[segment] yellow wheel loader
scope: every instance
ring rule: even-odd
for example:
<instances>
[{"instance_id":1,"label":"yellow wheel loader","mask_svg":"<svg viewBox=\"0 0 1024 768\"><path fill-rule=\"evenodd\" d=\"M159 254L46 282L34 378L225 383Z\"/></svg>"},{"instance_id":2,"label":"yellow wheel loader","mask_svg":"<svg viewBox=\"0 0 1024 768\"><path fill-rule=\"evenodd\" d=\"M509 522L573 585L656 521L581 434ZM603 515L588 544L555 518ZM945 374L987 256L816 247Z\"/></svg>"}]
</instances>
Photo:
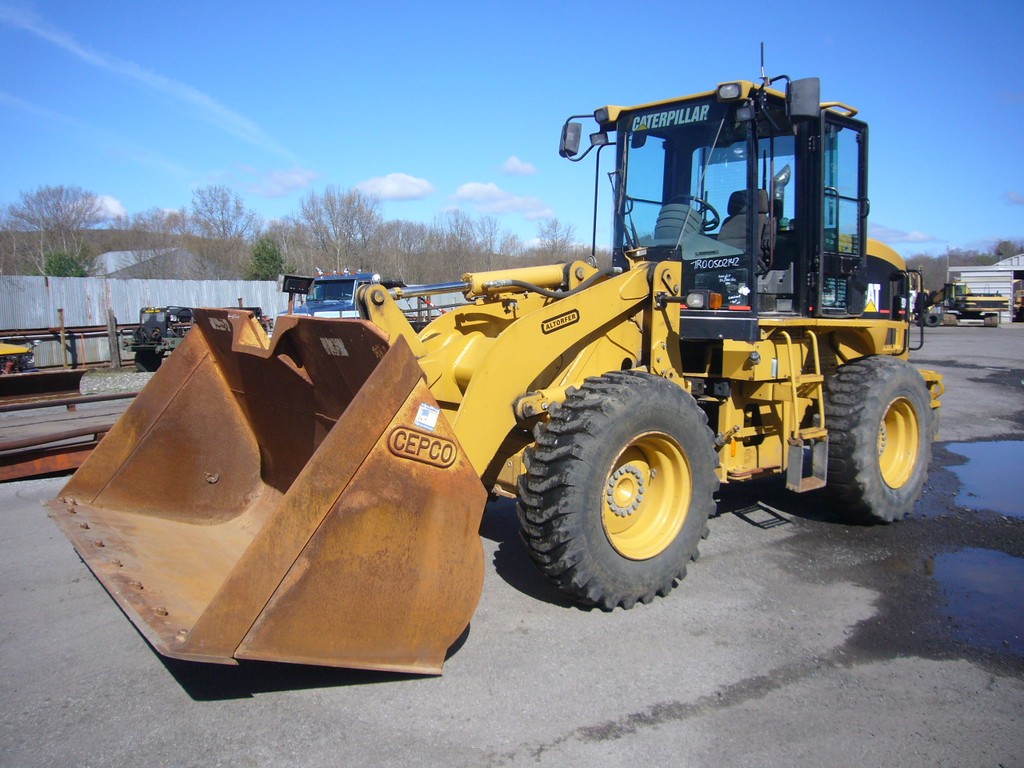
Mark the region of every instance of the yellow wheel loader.
<instances>
[{"instance_id":1,"label":"yellow wheel loader","mask_svg":"<svg viewBox=\"0 0 1024 768\"><path fill-rule=\"evenodd\" d=\"M624 609L670 592L696 557L720 486L772 475L854 523L890 522L908 515L921 491L937 429L941 377L908 365L913 278L896 252L867 238L867 127L846 104L820 102L818 81L786 79L785 89L739 80L683 99L597 110L590 148L580 152L581 124L571 117L562 130L561 155L576 162L592 152L612 151L613 265L603 269L588 261L465 275L453 284L413 287L362 286L357 293L358 319L279 317L272 340L247 311L196 309L194 328L50 507L50 513L113 597L160 654L223 664L252 659L435 673L471 618L481 591L484 566L478 528L489 492L516 497L525 550L552 583L582 604ZM399 301L458 289L468 301L417 330L407 321Z\"/></svg>"}]
</instances>

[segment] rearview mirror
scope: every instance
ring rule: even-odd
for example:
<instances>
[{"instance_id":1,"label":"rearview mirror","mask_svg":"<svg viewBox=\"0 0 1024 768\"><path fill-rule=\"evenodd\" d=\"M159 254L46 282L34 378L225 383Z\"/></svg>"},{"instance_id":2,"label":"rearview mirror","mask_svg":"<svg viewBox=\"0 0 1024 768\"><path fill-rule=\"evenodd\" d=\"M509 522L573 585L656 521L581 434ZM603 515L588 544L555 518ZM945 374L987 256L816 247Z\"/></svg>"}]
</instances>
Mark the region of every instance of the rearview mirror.
<instances>
[{"instance_id":1,"label":"rearview mirror","mask_svg":"<svg viewBox=\"0 0 1024 768\"><path fill-rule=\"evenodd\" d=\"M787 88L787 109L790 119L796 121L800 120L817 119L820 114L820 78L805 78L797 80L790 81Z\"/></svg>"},{"instance_id":2,"label":"rearview mirror","mask_svg":"<svg viewBox=\"0 0 1024 768\"><path fill-rule=\"evenodd\" d=\"M563 126L559 149L559 155L564 158L573 157L579 153L582 131L582 124L573 122L568 122Z\"/></svg>"}]
</instances>

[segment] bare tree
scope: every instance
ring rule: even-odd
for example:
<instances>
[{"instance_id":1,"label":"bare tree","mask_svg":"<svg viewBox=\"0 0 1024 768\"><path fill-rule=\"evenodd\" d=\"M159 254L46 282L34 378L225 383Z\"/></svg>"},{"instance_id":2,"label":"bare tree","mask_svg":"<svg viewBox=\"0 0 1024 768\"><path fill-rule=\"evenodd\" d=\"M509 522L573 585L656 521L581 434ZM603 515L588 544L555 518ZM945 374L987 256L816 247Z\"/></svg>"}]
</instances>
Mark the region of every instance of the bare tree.
<instances>
[{"instance_id":1,"label":"bare tree","mask_svg":"<svg viewBox=\"0 0 1024 768\"><path fill-rule=\"evenodd\" d=\"M431 228L426 224L399 220L384 223L378 233L377 246L378 259L373 268L386 278L401 279L411 284L426 282L428 278L423 266L425 255L435 238Z\"/></svg>"},{"instance_id":2,"label":"bare tree","mask_svg":"<svg viewBox=\"0 0 1024 768\"><path fill-rule=\"evenodd\" d=\"M318 253L310 237L308 229L302 221L293 217L286 217L271 222L266 229L266 234L271 237L280 245L282 256L288 268L304 275L311 275L315 271Z\"/></svg>"},{"instance_id":3,"label":"bare tree","mask_svg":"<svg viewBox=\"0 0 1024 768\"><path fill-rule=\"evenodd\" d=\"M514 233L505 231L502 235L499 245L499 253L507 260L520 258L524 254L525 248L519 236Z\"/></svg>"},{"instance_id":4,"label":"bare tree","mask_svg":"<svg viewBox=\"0 0 1024 768\"><path fill-rule=\"evenodd\" d=\"M10 206L7 213L8 222L12 230L19 232L33 243L32 258L37 271L44 273L47 253L61 252L81 260L86 268L91 267L83 236L84 231L98 226L106 220L98 196L77 186L62 186L42 186L32 192L21 192L20 202Z\"/></svg>"},{"instance_id":5,"label":"bare tree","mask_svg":"<svg viewBox=\"0 0 1024 768\"><path fill-rule=\"evenodd\" d=\"M246 208L240 196L225 186L212 185L193 190L190 223L193 234L212 239L251 241L258 236L262 227L262 222L258 214Z\"/></svg>"},{"instance_id":6,"label":"bare tree","mask_svg":"<svg viewBox=\"0 0 1024 768\"><path fill-rule=\"evenodd\" d=\"M206 264L211 275L217 277L242 277L249 255L247 246L261 234L262 221L258 214L246 208L240 196L224 186L211 185L193 190L191 213L188 219L190 232L197 237L189 245Z\"/></svg>"},{"instance_id":7,"label":"bare tree","mask_svg":"<svg viewBox=\"0 0 1024 768\"><path fill-rule=\"evenodd\" d=\"M523 244L517 235L501 229L498 220L490 216L476 221L462 210L451 210L440 215L429 225L405 221L389 221L381 227L375 252L374 269L389 277L401 277L408 282L445 282L459 278L463 273L518 266L524 251Z\"/></svg>"},{"instance_id":8,"label":"bare tree","mask_svg":"<svg viewBox=\"0 0 1024 768\"><path fill-rule=\"evenodd\" d=\"M324 260L323 268L339 271L345 268L373 268L371 247L383 222L378 199L357 190L342 191L333 186L328 186L321 195L311 191L300 201L300 218L307 228L312 242Z\"/></svg>"},{"instance_id":9,"label":"bare tree","mask_svg":"<svg viewBox=\"0 0 1024 768\"><path fill-rule=\"evenodd\" d=\"M468 214L461 210L451 210L436 219L435 223L440 239L438 252L434 254L434 262L432 266L437 270L435 279L446 280L452 276L472 271L478 262L477 255L479 251L476 224Z\"/></svg>"},{"instance_id":10,"label":"bare tree","mask_svg":"<svg viewBox=\"0 0 1024 768\"><path fill-rule=\"evenodd\" d=\"M553 262L570 260L576 258L580 255L581 247L575 241L575 228L571 225L564 225L557 219L553 218L544 222L538 226L538 235L539 243L537 247L538 255L544 259Z\"/></svg>"},{"instance_id":11,"label":"bare tree","mask_svg":"<svg viewBox=\"0 0 1024 768\"><path fill-rule=\"evenodd\" d=\"M5 206L0 209L0 275L13 274L23 274L33 271L32 249L34 244L34 239L31 235L19 231L13 224L10 217L10 206Z\"/></svg>"},{"instance_id":12,"label":"bare tree","mask_svg":"<svg viewBox=\"0 0 1024 768\"><path fill-rule=\"evenodd\" d=\"M498 217L475 218L460 210L445 211L429 224L400 220L384 221L379 199L359 191L329 186L321 192L310 192L300 202L298 214L273 221L265 229L260 218L227 186L209 186L194 189L190 207L171 211L154 209L117 218L113 229L90 233L88 243L111 250L124 250L133 255L115 267L131 266L131 275L142 277L241 277L251 265L251 246L264 234L273 238L288 269L311 275L317 270L365 269L410 282L446 282L468 272L579 258L586 251L575 242L575 229L552 219L539 227L539 244L527 250L518 235L502 229ZM23 197L20 205L0 209L0 272L42 271L47 252L83 244L80 231L103 220L96 196L73 187L44 188ZM76 197L93 202L91 217L45 216L51 197L59 201Z\"/></svg>"},{"instance_id":13,"label":"bare tree","mask_svg":"<svg viewBox=\"0 0 1024 768\"><path fill-rule=\"evenodd\" d=\"M502 232L499 221L495 217L485 216L475 221L475 244L478 250L477 264L479 269L490 270L498 267L499 255Z\"/></svg>"}]
</instances>

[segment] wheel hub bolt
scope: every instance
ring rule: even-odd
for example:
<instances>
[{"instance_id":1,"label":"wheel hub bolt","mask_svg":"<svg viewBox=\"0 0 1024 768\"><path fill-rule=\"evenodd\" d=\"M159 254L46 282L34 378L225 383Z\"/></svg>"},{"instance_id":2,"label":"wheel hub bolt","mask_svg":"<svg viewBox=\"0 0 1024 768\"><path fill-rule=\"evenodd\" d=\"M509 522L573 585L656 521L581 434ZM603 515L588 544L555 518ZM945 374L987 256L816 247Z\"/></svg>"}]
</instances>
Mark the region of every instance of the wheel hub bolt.
<instances>
[{"instance_id":1,"label":"wheel hub bolt","mask_svg":"<svg viewBox=\"0 0 1024 768\"><path fill-rule=\"evenodd\" d=\"M627 517L637 510L642 502L646 487L646 481L641 471L631 464L627 464L616 469L609 478L606 495L606 499L608 506L617 517ZM616 492L624 482L631 484L635 490L632 494L631 501L628 505L621 505L616 497Z\"/></svg>"}]
</instances>

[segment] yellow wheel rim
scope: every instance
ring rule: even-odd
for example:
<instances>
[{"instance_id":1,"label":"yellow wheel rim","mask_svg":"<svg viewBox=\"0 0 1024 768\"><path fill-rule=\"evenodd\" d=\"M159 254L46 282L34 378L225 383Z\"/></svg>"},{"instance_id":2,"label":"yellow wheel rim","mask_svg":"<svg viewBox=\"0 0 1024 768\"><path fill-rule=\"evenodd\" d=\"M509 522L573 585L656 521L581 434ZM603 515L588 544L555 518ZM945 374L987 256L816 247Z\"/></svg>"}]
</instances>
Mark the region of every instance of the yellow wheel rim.
<instances>
[{"instance_id":1,"label":"yellow wheel rim","mask_svg":"<svg viewBox=\"0 0 1024 768\"><path fill-rule=\"evenodd\" d=\"M889 404L879 428L878 451L880 468L883 479L890 488L901 488L910 478L918 459L920 428L915 410L910 402L904 398L897 398Z\"/></svg>"},{"instance_id":2,"label":"yellow wheel rim","mask_svg":"<svg viewBox=\"0 0 1024 768\"><path fill-rule=\"evenodd\" d=\"M665 550L676 538L684 524L690 504L692 487L691 469L685 453L675 441L663 434L647 434L636 438L614 461L606 479L602 505L602 516L605 533L615 550L624 557L634 560L645 560L656 556Z\"/></svg>"}]
</instances>

